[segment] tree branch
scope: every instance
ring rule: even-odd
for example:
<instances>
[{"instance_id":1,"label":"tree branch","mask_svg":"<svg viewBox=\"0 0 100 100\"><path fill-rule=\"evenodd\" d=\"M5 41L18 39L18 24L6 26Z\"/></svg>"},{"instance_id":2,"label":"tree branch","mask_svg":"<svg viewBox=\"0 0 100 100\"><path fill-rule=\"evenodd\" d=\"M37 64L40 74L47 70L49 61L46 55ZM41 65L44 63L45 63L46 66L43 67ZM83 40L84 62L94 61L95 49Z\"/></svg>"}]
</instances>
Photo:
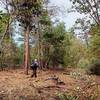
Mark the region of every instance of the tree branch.
<instances>
[{"instance_id":1,"label":"tree branch","mask_svg":"<svg viewBox=\"0 0 100 100\"><path fill-rule=\"evenodd\" d=\"M97 17L95 12L90 2L88 1L90 0L86 0L86 1L91 9L95 18L97 23L98 23Z\"/></svg>"},{"instance_id":2,"label":"tree branch","mask_svg":"<svg viewBox=\"0 0 100 100\"><path fill-rule=\"evenodd\" d=\"M93 0L96 8L97 19L100 24L99 13L98 5L96 1L96 0Z\"/></svg>"},{"instance_id":3,"label":"tree branch","mask_svg":"<svg viewBox=\"0 0 100 100\"><path fill-rule=\"evenodd\" d=\"M92 18L93 18L96 23L96 24L100 25L100 24L97 20L96 17L94 17L91 13L91 11L90 13L87 9L87 11ZM80 4L84 6L84 7L88 7L84 4L86 4L84 0L81 0L84 2Z\"/></svg>"}]
</instances>

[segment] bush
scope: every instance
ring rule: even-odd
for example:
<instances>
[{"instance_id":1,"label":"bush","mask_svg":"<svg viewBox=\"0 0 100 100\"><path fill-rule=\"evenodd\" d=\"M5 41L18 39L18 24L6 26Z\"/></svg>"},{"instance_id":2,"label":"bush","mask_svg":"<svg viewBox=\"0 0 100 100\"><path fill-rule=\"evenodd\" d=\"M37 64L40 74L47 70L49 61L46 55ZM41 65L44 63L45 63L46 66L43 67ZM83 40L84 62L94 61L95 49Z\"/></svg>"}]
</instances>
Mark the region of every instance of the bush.
<instances>
[{"instance_id":1,"label":"bush","mask_svg":"<svg viewBox=\"0 0 100 100\"><path fill-rule=\"evenodd\" d=\"M89 66L89 61L87 59L81 58L83 59L80 59L77 65L78 68L84 68L82 69L87 68L88 64Z\"/></svg>"},{"instance_id":2,"label":"bush","mask_svg":"<svg viewBox=\"0 0 100 100\"><path fill-rule=\"evenodd\" d=\"M79 100L78 97L68 93L64 93L62 94L58 94L58 95L57 98L58 96L57 100Z\"/></svg>"},{"instance_id":3,"label":"bush","mask_svg":"<svg viewBox=\"0 0 100 100\"><path fill-rule=\"evenodd\" d=\"M92 60L92 61L89 67L89 73L91 74L100 75L100 59L96 59Z\"/></svg>"}]
</instances>

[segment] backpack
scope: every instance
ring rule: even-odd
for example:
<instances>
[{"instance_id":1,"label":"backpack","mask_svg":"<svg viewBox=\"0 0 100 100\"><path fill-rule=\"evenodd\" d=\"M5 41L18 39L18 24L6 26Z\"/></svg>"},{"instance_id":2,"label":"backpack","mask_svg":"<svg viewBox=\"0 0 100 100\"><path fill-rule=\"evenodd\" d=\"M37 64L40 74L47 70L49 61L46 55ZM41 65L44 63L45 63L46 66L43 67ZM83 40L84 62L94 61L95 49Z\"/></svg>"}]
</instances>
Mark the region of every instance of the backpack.
<instances>
[{"instance_id":1,"label":"backpack","mask_svg":"<svg viewBox=\"0 0 100 100\"><path fill-rule=\"evenodd\" d=\"M38 63L34 62L33 64L32 62L31 68L33 69L38 67Z\"/></svg>"}]
</instances>

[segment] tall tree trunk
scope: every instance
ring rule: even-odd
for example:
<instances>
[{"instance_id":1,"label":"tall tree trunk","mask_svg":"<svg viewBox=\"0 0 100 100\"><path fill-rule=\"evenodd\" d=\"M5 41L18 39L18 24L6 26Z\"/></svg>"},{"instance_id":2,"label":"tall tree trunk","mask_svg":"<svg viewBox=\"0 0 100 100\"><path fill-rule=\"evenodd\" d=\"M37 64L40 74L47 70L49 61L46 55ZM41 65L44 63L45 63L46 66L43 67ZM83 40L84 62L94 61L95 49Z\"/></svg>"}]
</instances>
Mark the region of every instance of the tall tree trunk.
<instances>
[{"instance_id":1,"label":"tall tree trunk","mask_svg":"<svg viewBox=\"0 0 100 100\"><path fill-rule=\"evenodd\" d=\"M42 66L41 55L41 37L39 32L39 49L38 47L39 51L39 63L40 61L39 66L42 70Z\"/></svg>"},{"instance_id":2,"label":"tall tree trunk","mask_svg":"<svg viewBox=\"0 0 100 100\"><path fill-rule=\"evenodd\" d=\"M28 75L28 71L29 63L30 59L29 61L30 56L29 58L29 51L30 53L29 48L29 27L28 25L25 31L25 32L24 36L25 34L24 39L24 43L25 41L24 46L24 56L25 54L24 58L25 56L24 60L24 64L25 74Z\"/></svg>"},{"instance_id":3,"label":"tall tree trunk","mask_svg":"<svg viewBox=\"0 0 100 100\"><path fill-rule=\"evenodd\" d=\"M38 47L38 51L39 59L38 57L39 61L39 66L42 70L42 58L41 60L42 52L42 47L41 34L41 27L38 21L38 29L39 27L38 32L38 36L39 42Z\"/></svg>"}]
</instances>

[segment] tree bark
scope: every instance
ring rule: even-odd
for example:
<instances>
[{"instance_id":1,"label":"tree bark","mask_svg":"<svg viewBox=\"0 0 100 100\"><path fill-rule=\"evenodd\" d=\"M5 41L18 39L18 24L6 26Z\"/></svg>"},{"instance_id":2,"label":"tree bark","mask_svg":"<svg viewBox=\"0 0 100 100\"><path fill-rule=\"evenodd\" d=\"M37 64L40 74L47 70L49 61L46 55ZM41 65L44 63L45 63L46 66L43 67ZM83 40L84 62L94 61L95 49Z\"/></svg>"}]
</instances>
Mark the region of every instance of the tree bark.
<instances>
[{"instance_id":1,"label":"tree bark","mask_svg":"<svg viewBox=\"0 0 100 100\"><path fill-rule=\"evenodd\" d=\"M28 75L29 63L29 57L30 59L29 55L29 51L30 53L29 48L29 27L28 25L25 31L25 32L24 36L25 34L24 39L24 43L25 41L24 46L24 58L25 56L24 60L24 64L25 74Z\"/></svg>"}]
</instances>

